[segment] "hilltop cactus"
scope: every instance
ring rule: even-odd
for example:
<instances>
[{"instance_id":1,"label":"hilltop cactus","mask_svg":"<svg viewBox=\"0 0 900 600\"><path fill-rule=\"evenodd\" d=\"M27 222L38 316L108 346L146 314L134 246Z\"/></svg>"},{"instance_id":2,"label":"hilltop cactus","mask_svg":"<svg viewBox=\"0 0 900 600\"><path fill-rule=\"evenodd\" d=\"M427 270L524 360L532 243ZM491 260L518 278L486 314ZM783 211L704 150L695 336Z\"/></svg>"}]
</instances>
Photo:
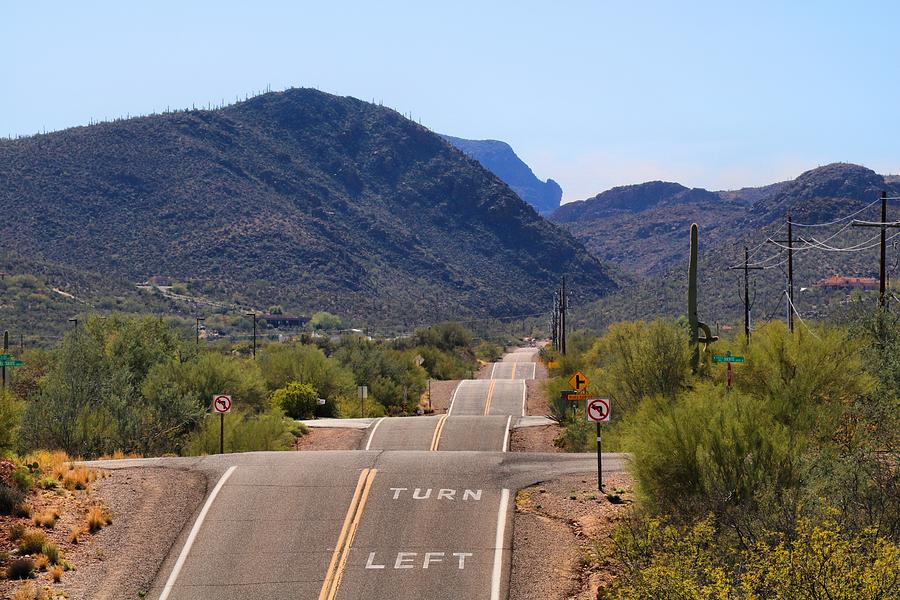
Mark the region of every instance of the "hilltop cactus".
<instances>
[{"instance_id":1,"label":"hilltop cactus","mask_svg":"<svg viewBox=\"0 0 900 600\"><path fill-rule=\"evenodd\" d=\"M698 256L698 242L699 236L698 227L695 222L691 225L690 236L690 251L688 297L688 315L690 330L690 343L692 348L691 367L694 374L698 370L700 362L700 350L699 346L701 342L706 345L717 340L717 336L712 336L710 329L707 325L699 321L697 304L698 298L697 270ZM703 330L704 337L700 338L700 330Z\"/></svg>"}]
</instances>

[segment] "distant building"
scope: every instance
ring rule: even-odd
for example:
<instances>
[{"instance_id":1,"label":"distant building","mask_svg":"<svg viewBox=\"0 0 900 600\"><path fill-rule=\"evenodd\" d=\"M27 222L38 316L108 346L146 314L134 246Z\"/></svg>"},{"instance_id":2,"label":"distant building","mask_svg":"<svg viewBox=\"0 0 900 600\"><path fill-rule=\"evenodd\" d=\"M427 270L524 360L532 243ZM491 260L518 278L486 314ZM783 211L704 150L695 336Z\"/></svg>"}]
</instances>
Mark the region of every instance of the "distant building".
<instances>
[{"instance_id":1,"label":"distant building","mask_svg":"<svg viewBox=\"0 0 900 600\"><path fill-rule=\"evenodd\" d=\"M283 315L281 314L264 314L258 316L258 320L265 321L268 326L275 328L303 328L308 322L310 318L304 317Z\"/></svg>"},{"instance_id":2,"label":"distant building","mask_svg":"<svg viewBox=\"0 0 900 600\"><path fill-rule=\"evenodd\" d=\"M820 280L816 285L822 288L831 289L849 289L870 290L879 289L879 280L869 277L850 277L834 275L833 276Z\"/></svg>"}]
</instances>

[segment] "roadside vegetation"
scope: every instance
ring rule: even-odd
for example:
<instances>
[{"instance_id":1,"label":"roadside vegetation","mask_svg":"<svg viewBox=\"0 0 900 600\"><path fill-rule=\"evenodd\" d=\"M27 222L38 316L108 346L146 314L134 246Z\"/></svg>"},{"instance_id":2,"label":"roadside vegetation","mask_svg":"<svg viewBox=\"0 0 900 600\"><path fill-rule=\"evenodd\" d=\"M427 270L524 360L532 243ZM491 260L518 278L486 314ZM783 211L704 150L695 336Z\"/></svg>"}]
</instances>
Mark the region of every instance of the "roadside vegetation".
<instances>
[{"instance_id":1,"label":"roadside vegetation","mask_svg":"<svg viewBox=\"0 0 900 600\"><path fill-rule=\"evenodd\" d=\"M631 451L639 505L601 554L612 556L619 576L611 586L601 589L599 598L895 598L900 596L900 477L897 466L900 431L900 318L881 313L873 318L860 317L842 326L799 326L792 335L781 322L758 325L749 343L742 335L713 344L696 374L690 370L688 335L683 323L670 321L616 323L601 337L572 336L566 358L545 350L544 355L559 362L546 386L550 399L557 398L571 372L582 369L591 381L590 394L612 398L613 422L604 430L603 451ZM593 431L579 410L574 417L560 405L554 411L562 426L556 443L574 452L596 449ZM747 361L734 366L734 387L725 387L725 365L711 363L711 353L743 355Z\"/></svg>"},{"instance_id":2,"label":"roadside vegetation","mask_svg":"<svg viewBox=\"0 0 900 600\"><path fill-rule=\"evenodd\" d=\"M250 344L198 343L191 331L161 317L95 316L80 319L56 346L17 354L26 364L10 371L10 386L0 397L0 454L26 453L42 449L60 450L77 457L92 458L118 453L154 456L167 454L190 455L218 452L220 422L210 410L213 395L226 394L233 396L234 411L225 417L225 451L288 450L306 431L296 419L414 414L427 406L428 379L461 379L475 372L481 363L502 354L502 344L475 339L468 329L453 323L421 329L406 337L378 341L353 333L342 336L305 334L292 341L260 343L254 358ZM322 312L316 315L317 326L335 326L335 316ZM365 403L359 402L358 385L368 387Z\"/></svg>"}]
</instances>

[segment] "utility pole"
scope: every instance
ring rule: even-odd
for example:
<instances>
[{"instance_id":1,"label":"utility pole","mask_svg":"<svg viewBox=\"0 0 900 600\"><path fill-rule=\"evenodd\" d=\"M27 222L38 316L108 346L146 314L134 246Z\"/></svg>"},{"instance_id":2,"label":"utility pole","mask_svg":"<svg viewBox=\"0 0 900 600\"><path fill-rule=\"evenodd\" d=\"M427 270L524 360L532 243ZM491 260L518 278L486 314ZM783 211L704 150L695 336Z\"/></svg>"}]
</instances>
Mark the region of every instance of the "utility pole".
<instances>
[{"instance_id":1,"label":"utility pole","mask_svg":"<svg viewBox=\"0 0 900 600\"><path fill-rule=\"evenodd\" d=\"M787 318L790 332L793 333L794 329L794 289L793 266L793 246L792 223L791 213L787 212L787 240L767 240L768 243L782 244L786 243L788 252L788 304L789 302Z\"/></svg>"},{"instance_id":2,"label":"utility pole","mask_svg":"<svg viewBox=\"0 0 900 600\"><path fill-rule=\"evenodd\" d=\"M566 289L566 279L564 275L562 280L561 297L561 323L560 327L561 331L561 344L560 351L562 355L566 355L566 321L567 317L568 301Z\"/></svg>"},{"instance_id":3,"label":"utility pole","mask_svg":"<svg viewBox=\"0 0 900 600\"><path fill-rule=\"evenodd\" d=\"M881 197L881 221L876 223L864 221L853 221L851 225L862 227L880 227L880 260L879 305L883 310L886 306L886 231L888 227L895 228L900 227L900 222L887 222L887 200L889 199L886 192L882 190Z\"/></svg>"},{"instance_id":4,"label":"utility pole","mask_svg":"<svg viewBox=\"0 0 900 600\"><path fill-rule=\"evenodd\" d=\"M744 323L745 337L749 342L750 336L750 308L751 304L749 296L749 270L761 270L765 267L749 267L749 252L747 247L745 245L745 255L743 267L731 267L730 270L735 270L740 269L744 271L744 291L743 295L744 309Z\"/></svg>"},{"instance_id":5,"label":"utility pole","mask_svg":"<svg viewBox=\"0 0 900 600\"><path fill-rule=\"evenodd\" d=\"M196 319L196 344L199 349L200 335L200 323L206 320L205 319L204 317L197 316Z\"/></svg>"},{"instance_id":6,"label":"utility pole","mask_svg":"<svg viewBox=\"0 0 900 600\"><path fill-rule=\"evenodd\" d=\"M252 354L254 359L256 358L257 346L257 313L253 312L245 313L245 316L252 316L253 320L253 331Z\"/></svg>"},{"instance_id":7,"label":"utility pole","mask_svg":"<svg viewBox=\"0 0 900 600\"><path fill-rule=\"evenodd\" d=\"M559 326L560 308L559 291L554 292L553 307L553 311L551 320L552 346L554 350L559 350L560 346L559 333Z\"/></svg>"},{"instance_id":8,"label":"utility pole","mask_svg":"<svg viewBox=\"0 0 900 600\"><path fill-rule=\"evenodd\" d=\"M5 330L3 338L3 354L7 354L9 346L9 334L8 330ZM6 375L6 367L5 365L1 367L2 369L2 390L5 394L7 380Z\"/></svg>"}]
</instances>

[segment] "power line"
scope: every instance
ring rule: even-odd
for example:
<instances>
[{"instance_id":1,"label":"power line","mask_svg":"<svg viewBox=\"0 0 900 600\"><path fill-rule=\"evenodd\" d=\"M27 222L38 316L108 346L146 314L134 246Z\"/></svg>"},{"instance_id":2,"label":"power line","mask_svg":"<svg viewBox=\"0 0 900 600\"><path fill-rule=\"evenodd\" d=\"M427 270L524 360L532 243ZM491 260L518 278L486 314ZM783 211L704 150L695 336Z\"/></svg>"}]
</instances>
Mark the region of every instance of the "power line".
<instances>
[{"instance_id":1,"label":"power line","mask_svg":"<svg viewBox=\"0 0 900 600\"><path fill-rule=\"evenodd\" d=\"M842 222L862 212L881 201L880 198L855 212L840 218L834 221L823 223L806 224L793 222L791 225L801 227L822 227L834 225Z\"/></svg>"}]
</instances>

